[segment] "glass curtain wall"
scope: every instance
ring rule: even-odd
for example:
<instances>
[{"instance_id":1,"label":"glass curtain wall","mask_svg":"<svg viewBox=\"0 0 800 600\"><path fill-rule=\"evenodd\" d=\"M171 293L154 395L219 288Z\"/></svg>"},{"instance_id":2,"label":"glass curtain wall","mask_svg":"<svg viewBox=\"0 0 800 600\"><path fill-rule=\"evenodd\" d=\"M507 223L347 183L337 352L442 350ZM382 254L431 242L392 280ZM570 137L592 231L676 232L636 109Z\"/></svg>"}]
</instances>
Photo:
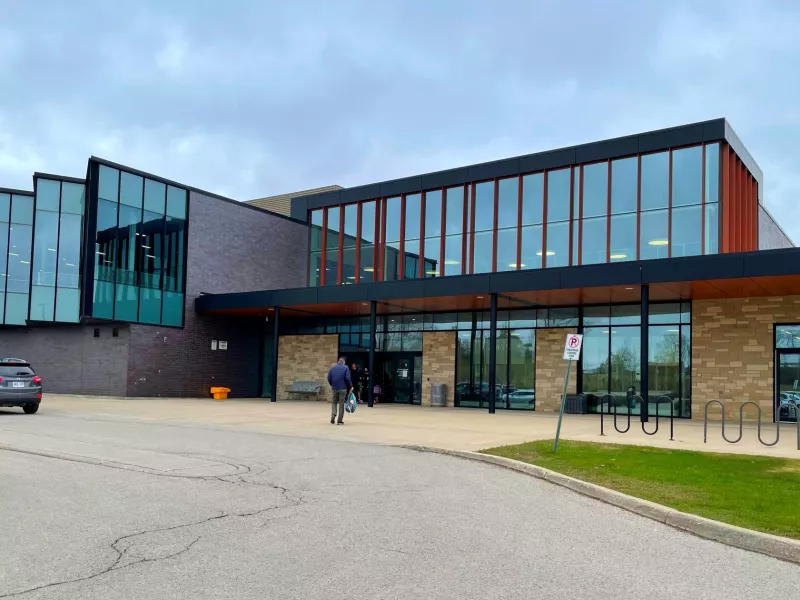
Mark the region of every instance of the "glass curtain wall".
<instances>
[{"instance_id":1,"label":"glass curtain wall","mask_svg":"<svg viewBox=\"0 0 800 600\"><path fill-rule=\"evenodd\" d=\"M179 327L183 325L185 292L184 285L186 262L185 252L188 202L187 190L103 165L97 165L98 188L97 205L97 228L95 242L95 265L92 316L98 318Z\"/></svg>"},{"instance_id":2,"label":"glass curtain wall","mask_svg":"<svg viewBox=\"0 0 800 600\"><path fill-rule=\"evenodd\" d=\"M399 279L400 257L401 224L402 202L400 197L387 198L385 203L386 211L383 242L384 244L384 261L383 280L388 281L394 281Z\"/></svg>"},{"instance_id":3,"label":"glass curtain wall","mask_svg":"<svg viewBox=\"0 0 800 600\"><path fill-rule=\"evenodd\" d=\"M474 195L474 229L473 240L472 273L487 273L493 271L494 241L495 185L493 181L489 181L473 185Z\"/></svg>"},{"instance_id":4,"label":"glass curtain wall","mask_svg":"<svg viewBox=\"0 0 800 600\"><path fill-rule=\"evenodd\" d=\"M414 279L420 276L420 244L421 222L421 194L410 194L405 197L405 217L403 275L403 279Z\"/></svg>"},{"instance_id":5,"label":"glass curtain wall","mask_svg":"<svg viewBox=\"0 0 800 600\"><path fill-rule=\"evenodd\" d=\"M520 269L535 269L543 267L543 230L544 208L544 173L539 173L522 177L522 191L521 230L520 234L521 240L521 260Z\"/></svg>"},{"instance_id":6,"label":"glass curtain wall","mask_svg":"<svg viewBox=\"0 0 800 600\"><path fill-rule=\"evenodd\" d=\"M34 209L34 199L32 195L12 194L0 194L0 260L5 261L0 268L1 274L0 290L4 291L2 295L3 323L9 325L25 325L28 317Z\"/></svg>"},{"instance_id":7,"label":"glass curtain wall","mask_svg":"<svg viewBox=\"0 0 800 600\"><path fill-rule=\"evenodd\" d=\"M442 247L442 218L443 198L441 190L436 190L425 193L424 243L425 269L424 277L429 278L440 276L440 255Z\"/></svg>"},{"instance_id":8,"label":"glass curtain wall","mask_svg":"<svg viewBox=\"0 0 800 600\"><path fill-rule=\"evenodd\" d=\"M520 181L520 177L502 179L498 182L497 263L496 271L504 271L517 270L517 249Z\"/></svg>"},{"instance_id":9,"label":"glass curtain wall","mask_svg":"<svg viewBox=\"0 0 800 600\"><path fill-rule=\"evenodd\" d=\"M566 168L547 172L547 211L546 248L544 252L545 267L561 267L569 265L570 255L570 242L569 237L571 196L570 192L571 178L571 168Z\"/></svg>"},{"instance_id":10,"label":"glass curtain wall","mask_svg":"<svg viewBox=\"0 0 800 600\"><path fill-rule=\"evenodd\" d=\"M445 209L445 222L444 275L461 275L464 271L463 258L465 186L446 188Z\"/></svg>"},{"instance_id":11,"label":"glass curtain wall","mask_svg":"<svg viewBox=\"0 0 800 600\"><path fill-rule=\"evenodd\" d=\"M326 286L331 285L336 285L339 283L338 279L339 243L340 219L341 207L327 208L326 243L325 259L326 267L324 282Z\"/></svg>"},{"instance_id":12,"label":"glass curtain wall","mask_svg":"<svg viewBox=\"0 0 800 600\"><path fill-rule=\"evenodd\" d=\"M355 284L357 274L356 267L356 259L358 236L358 204L349 204L344 207L344 220L342 262L342 284Z\"/></svg>"},{"instance_id":13,"label":"glass curtain wall","mask_svg":"<svg viewBox=\"0 0 800 600\"><path fill-rule=\"evenodd\" d=\"M35 183L36 193L36 205L31 293L29 320L34 321L78 322L80 315L80 269L83 216L85 201L85 185L72 182L37 178Z\"/></svg>"},{"instance_id":14,"label":"glass curtain wall","mask_svg":"<svg viewBox=\"0 0 800 600\"><path fill-rule=\"evenodd\" d=\"M311 212L311 221L309 244L309 264L308 268L309 278L309 285L313 287L319 286L321 282L321 278L322 256L323 252L322 244L323 210L315 210Z\"/></svg>"},{"instance_id":15,"label":"glass curtain wall","mask_svg":"<svg viewBox=\"0 0 800 600\"><path fill-rule=\"evenodd\" d=\"M375 231L377 222L376 203L375 201L366 202L361 205L362 214L361 223L360 240L359 281L370 282L375 280Z\"/></svg>"}]
</instances>

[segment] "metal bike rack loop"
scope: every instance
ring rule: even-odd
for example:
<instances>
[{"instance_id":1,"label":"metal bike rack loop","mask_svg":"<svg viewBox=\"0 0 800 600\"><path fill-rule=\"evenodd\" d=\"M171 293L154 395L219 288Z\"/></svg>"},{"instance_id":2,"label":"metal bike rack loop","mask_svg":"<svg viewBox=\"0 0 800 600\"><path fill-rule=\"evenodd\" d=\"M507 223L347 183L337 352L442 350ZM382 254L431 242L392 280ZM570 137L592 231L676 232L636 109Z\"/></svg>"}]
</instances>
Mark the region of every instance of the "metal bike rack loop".
<instances>
[{"instance_id":1,"label":"metal bike rack loop","mask_svg":"<svg viewBox=\"0 0 800 600\"><path fill-rule=\"evenodd\" d=\"M740 442L743 436L743 411L745 406L750 405L755 406L758 414L757 421L757 437L759 442L764 446L771 447L777 445L780 439L781 423L780 418L776 422L776 439L772 442L765 442L762 438L761 434L762 426L762 411L760 406L754 401L746 401L739 406L739 436L735 439L728 439L725 433L725 407L721 400L712 400L706 403L704 410L704 443L707 443L708 415L708 409L713 404L718 404L721 409L721 434L723 439L727 442L733 444ZM797 406L789 404L790 410L793 411L796 420L797 438L797 449L800 450L800 410Z\"/></svg>"},{"instance_id":2,"label":"metal bike rack loop","mask_svg":"<svg viewBox=\"0 0 800 600\"><path fill-rule=\"evenodd\" d=\"M605 394L600 398L601 430L601 436L605 436L604 427L604 417L603 402L608 398L614 402L614 413L611 412L611 401L608 405L608 414L614 417L613 422L614 428L618 433L623 434L627 433L630 429L631 425L631 420L630 403L626 414L627 420L627 425L625 429L620 429L618 425L618 413L616 403L616 396L612 394ZM649 436L655 435L659 430L659 416L658 405L662 400L666 400L670 405L670 441L674 441L674 412L673 399L665 394L657 398L656 403L655 426L652 432L647 430L645 422L641 422L642 432ZM629 402L635 399L639 400L640 406L644 405L643 398L639 395L633 395L626 398Z\"/></svg>"}]
</instances>

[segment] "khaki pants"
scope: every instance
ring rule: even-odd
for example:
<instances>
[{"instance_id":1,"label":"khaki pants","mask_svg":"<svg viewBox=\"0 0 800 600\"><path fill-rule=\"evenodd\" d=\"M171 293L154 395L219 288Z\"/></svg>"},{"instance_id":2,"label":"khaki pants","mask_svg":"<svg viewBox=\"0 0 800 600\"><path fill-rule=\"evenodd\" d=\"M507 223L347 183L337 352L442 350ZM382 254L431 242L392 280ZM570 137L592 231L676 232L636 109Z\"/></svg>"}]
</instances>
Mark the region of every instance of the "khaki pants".
<instances>
[{"instance_id":1,"label":"khaki pants","mask_svg":"<svg viewBox=\"0 0 800 600\"><path fill-rule=\"evenodd\" d=\"M331 421L335 420L337 417L337 406L338 408L338 422L343 422L345 402L347 398L347 390L333 390L331 414Z\"/></svg>"}]
</instances>

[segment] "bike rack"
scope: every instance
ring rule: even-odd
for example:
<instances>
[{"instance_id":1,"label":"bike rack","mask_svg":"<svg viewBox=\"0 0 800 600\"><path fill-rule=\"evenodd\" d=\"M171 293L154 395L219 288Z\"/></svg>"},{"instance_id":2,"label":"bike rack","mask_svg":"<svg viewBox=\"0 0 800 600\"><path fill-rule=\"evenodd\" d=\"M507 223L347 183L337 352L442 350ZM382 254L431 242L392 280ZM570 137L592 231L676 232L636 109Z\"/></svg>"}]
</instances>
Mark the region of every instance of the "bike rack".
<instances>
[{"instance_id":1,"label":"bike rack","mask_svg":"<svg viewBox=\"0 0 800 600\"><path fill-rule=\"evenodd\" d=\"M721 434L724 441L733 444L740 442L743 436L743 411L745 406L750 405L755 406L758 413L757 424L757 437L759 442L766 447L772 447L778 444L780 437L781 422L779 418L776 422L776 437L775 441L769 443L764 441L761 436L762 422L762 411L760 406L754 401L747 401L741 404L739 408L739 436L735 439L728 439L725 433L725 408L723 403L719 400L712 400L706 403L704 410L704 443L707 443L708 411L711 404L718 404L721 409ZM788 404L790 411L793 411L796 419L797 437L797 449L800 450L800 409L794 405Z\"/></svg>"},{"instance_id":2,"label":"bike rack","mask_svg":"<svg viewBox=\"0 0 800 600\"><path fill-rule=\"evenodd\" d=\"M620 429L617 423L618 413L616 402L616 396L612 394L605 394L600 398L601 430L601 436L605 436L604 429L604 416L603 403L607 398L614 401L613 424L616 431L621 434L625 434L630 430L631 424L631 417L630 406L628 406L627 417L627 427L624 429ZM662 399L667 400L670 405L670 441L674 441L674 409L672 398L665 395L657 397L656 404L657 408L655 416L655 427L653 431L646 430L645 422L641 422L642 431L647 435L651 436L656 434L659 430L659 418L658 405ZM633 395L626 398L629 400L638 399L641 407L643 404L643 398L639 395ZM611 402L608 403L608 414L611 415Z\"/></svg>"}]
</instances>

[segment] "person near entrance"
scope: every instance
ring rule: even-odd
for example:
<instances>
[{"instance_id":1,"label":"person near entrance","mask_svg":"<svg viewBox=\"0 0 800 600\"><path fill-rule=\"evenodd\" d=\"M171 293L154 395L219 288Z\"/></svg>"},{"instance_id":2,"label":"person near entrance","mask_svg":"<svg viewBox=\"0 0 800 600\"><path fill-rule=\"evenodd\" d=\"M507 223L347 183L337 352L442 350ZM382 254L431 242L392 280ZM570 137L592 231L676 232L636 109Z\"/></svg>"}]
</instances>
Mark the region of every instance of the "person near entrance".
<instances>
[{"instance_id":1,"label":"person near entrance","mask_svg":"<svg viewBox=\"0 0 800 600\"><path fill-rule=\"evenodd\" d=\"M337 423L337 409L338 411L338 424L343 424L344 408L345 402L353 386L349 368L346 366L344 358L340 358L337 364L330 369L328 375L328 382L331 386L333 395L331 413L331 424Z\"/></svg>"}]
</instances>

